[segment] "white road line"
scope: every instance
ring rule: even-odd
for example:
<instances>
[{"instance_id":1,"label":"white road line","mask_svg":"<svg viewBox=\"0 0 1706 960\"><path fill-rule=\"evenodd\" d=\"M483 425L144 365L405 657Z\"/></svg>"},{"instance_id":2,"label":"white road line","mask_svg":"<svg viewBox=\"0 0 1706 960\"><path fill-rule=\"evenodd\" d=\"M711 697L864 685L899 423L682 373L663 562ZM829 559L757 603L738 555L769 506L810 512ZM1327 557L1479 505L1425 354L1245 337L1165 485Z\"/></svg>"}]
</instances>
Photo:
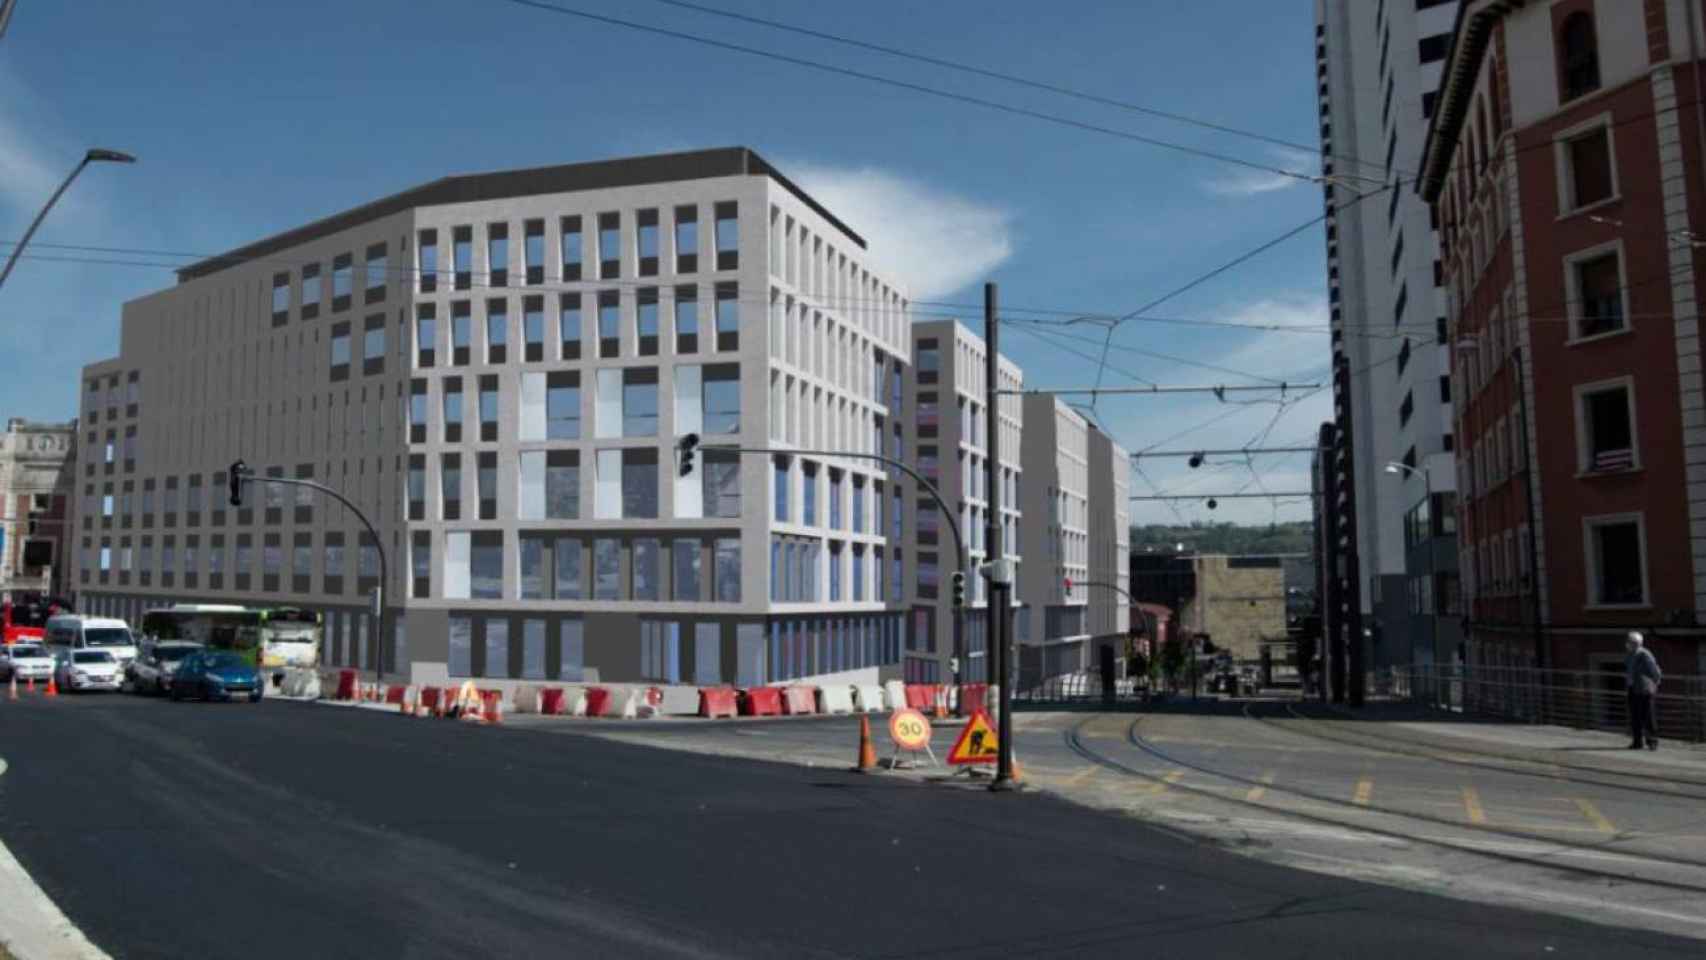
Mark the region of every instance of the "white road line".
<instances>
[{"instance_id":1,"label":"white road line","mask_svg":"<svg viewBox=\"0 0 1706 960\"><path fill-rule=\"evenodd\" d=\"M8 906L0 914L0 945L20 960L108 960L108 955L92 944L53 903L1 841L0 844L0 902ZM9 767L4 759L0 757L0 777Z\"/></svg>"}]
</instances>

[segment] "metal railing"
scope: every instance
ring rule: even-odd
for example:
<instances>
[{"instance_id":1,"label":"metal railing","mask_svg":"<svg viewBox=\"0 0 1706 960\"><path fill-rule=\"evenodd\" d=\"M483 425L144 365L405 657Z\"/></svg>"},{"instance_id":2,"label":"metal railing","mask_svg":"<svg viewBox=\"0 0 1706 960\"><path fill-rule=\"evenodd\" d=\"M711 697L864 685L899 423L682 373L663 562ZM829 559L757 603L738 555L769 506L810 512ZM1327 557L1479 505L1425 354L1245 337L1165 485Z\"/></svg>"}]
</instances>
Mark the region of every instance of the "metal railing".
<instances>
[{"instance_id":1,"label":"metal railing","mask_svg":"<svg viewBox=\"0 0 1706 960\"><path fill-rule=\"evenodd\" d=\"M1054 676L1018 687L1014 691L1015 702L1038 703L1069 703L1099 700L1103 697L1102 676L1094 670ZM1140 695L1148 684L1146 678L1118 678L1114 683L1115 697L1128 698Z\"/></svg>"},{"instance_id":2,"label":"metal railing","mask_svg":"<svg viewBox=\"0 0 1706 960\"><path fill-rule=\"evenodd\" d=\"M1575 671L1506 667L1424 666L1395 669L1369 686L1370 691L1389 686L1390 696L1448 711L1584 729L1624 732L1629 730L1628 704L1623 671ZM1666 676L1655 699L1659 737L1691 741L1706 741L1706 676Z\"/></svg>"}]
</instances>

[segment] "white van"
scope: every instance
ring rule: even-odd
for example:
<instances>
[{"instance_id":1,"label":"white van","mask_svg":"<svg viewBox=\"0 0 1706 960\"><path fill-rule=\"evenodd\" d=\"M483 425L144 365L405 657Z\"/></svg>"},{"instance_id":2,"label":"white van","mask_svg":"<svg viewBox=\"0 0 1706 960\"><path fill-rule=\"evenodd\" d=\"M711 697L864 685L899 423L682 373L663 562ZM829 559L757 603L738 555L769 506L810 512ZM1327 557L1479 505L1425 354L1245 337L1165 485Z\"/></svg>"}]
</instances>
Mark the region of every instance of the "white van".
<instances>
[{"instance_id":1,"label":"white van","mask_svg":"<svg viewBox=\"0 0 1706 960\"><path fill-rule=\"evenodd\" d=\"M58 658L61 653L74 650L95 649L108 651L119 663L121 672L138 657L136 639L125 621L117 619L67 614L50 618L44 629L44 642L50 654Z\"/></svg>"}]
</instances>

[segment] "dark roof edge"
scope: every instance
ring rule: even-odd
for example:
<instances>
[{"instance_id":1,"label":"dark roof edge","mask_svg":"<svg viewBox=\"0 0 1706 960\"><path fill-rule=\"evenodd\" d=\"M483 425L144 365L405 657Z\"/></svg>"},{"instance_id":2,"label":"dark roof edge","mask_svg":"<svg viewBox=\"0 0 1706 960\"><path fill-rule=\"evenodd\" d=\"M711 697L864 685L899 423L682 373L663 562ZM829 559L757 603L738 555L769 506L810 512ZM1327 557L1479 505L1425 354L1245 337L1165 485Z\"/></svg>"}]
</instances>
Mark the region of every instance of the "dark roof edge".
<instances>
[{"instance_id":1,"label":"dark roof edge","mask_svg":"<svg viewBox=\"0 0 1706 960\"><path fill-rule=\"evenodd\" d=\"M729 176L756 175L773 179L863 249L868 249L865 240L751 149L742 146L445 177L273 235L177 270L179 283L204 277L233 266L417 207L484 201L533 194L560 193Z\"/></svg>"},{"instance_id":2,"label":"dark roof edge","mask_svg":"<svg viewBox=\"0 0 1706 960\"><path fill-rule=\"evenodd\" d=\"M1493 26L1506 15L1525 5L1526 0L1495 0L1481 3L1481 9L1471 15L1470 8L1476 6L1475 0L1467 0L1459 9L1453 31L1453 41L1442 71L1441 96L1428 127L1416 190L1427 202L1433 203L1443 189L1450 162L1450 151L1442 150L1444 138L1455 141L1467 119L1466 110L1474 81L1487 49Z\"/></svg>"}]
</instances>

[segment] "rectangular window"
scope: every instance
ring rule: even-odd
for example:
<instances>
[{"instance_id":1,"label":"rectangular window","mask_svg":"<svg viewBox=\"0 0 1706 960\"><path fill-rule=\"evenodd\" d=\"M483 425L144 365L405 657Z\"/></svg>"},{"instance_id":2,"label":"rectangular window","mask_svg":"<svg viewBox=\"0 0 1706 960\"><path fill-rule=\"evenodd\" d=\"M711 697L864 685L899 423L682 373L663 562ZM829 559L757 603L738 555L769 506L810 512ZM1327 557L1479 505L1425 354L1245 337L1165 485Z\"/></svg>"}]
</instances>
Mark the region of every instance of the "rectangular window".
<instances>
[{"instance_id":1,"label":"rectangular window","mask_svg":"<svg viewBox=\"0 0 1706 960\"><path fill-rule=\"evenodd\" d=\"M581 403L579 373L575 371L554 371L548 375L546 393L545 426L547 440L572 440L581 438Z\"/></svg>"},{"instance_id":2,"label":"rectangular window","mask_svg":"<svg viewBox=\"0 0 1706 960\"><path fill-rule=\"evenodd\" d=\"M699 330L697 288L691 285L684 285L675 287L675 305L674 309L676 348L677 354L692 354L698 351Z\"/></svg>"},{"instance_id":3,"label":"rectangular window","mask_svg":"<svg viewBox=\"0 0 1706 960\"><path fill-rule=\"evenodd\" d=\"M272 320L274 327L287 323L289 318L291 287L291 275L287 272L275 274L273 278L272 297Z\"/></svg>"},{"instance_id":4,"label":"rectangular window","mask_svg":"<svg viewBox=\"0 0 1706 960\"><path fill-rule=\"evenodd\" d=\"M423 229L418 232L417 241L417 254L418 288L421 292L434 292L437 288L438 256L438 238L436 229Z\"/></svg>"},{"instance_id":5,"label":"rectangular window","mask_svg":"<svg viewBox=\"0 0 1706 960\"><path fill-rule=\"evenodd\" d=\"M549 599L545 553L549 541L544 538L523 534L518 541L519 599L528 600Z\"/></svg>"},{"instance_id":6,"label":"rectangular window","mask_svg":"<svg viewBox=\"0 0 1706 960\"><path fill-rule=\"evenodd\" d=\"M543 342L544 338L543 297L535 295L523 297L524 362L541 362L544 358Z\"/></svg>"},{"instance_id":7,"label":"rectangular window","mask_svg":"<svg viewBox=\"0 0 1706 960\"><path fill-rule=\"evenodd\" d=\"M741 408L739 370L738 364L713 364L702 367L702 432L709 434L731 434L739 432Z\"/></svg>"},{"instance_id":8,"label":"rectangular window","mask_svg":"<svg viewBox=\"0 0 1706 960\"><path fill-rule=\"evenodd\" d=\"M506 678L510 676L509 659L509 622L507 618L491 617L484 620L485 634L483 648L485 663L480 675L492 678Z\"/></svg>"},{"instance_id":9,"label":"rectangular window","mask_svg":"<svg viewBox=\"0 0 1706 960\"><path fill-rule=\"evenodd\" d=\"M828 473L828 501L829 527L837 530L842 529L841 502L842 496L842 472L831 468Z\"/></svg>"},{"instance_id":10,"label":"rectangular window","mask_svg":"<svg viewBox=\"0 0 1706 960\"><path fill-rule=\"evenodd\" d=\"M1565 154L1565 180L1569 210L1578 209L1610 199L1615 193L1609 128L1603 126L1591 132L1566 141L1563 146Z\"/></svg>"},{"instance_id":11,"label":"rectangular window","mask_svg":"<svg viewBox=\"0 0 1706 960\"><path fill-rule=\"evenodd\" d=\"M471 361L471 304L467 301L456 301L451 304L451 318L452 324L451 335L452 361L455 366L467 366Z\"/></svg>"},{"instance_id":12,"label":"rectangular window","mask_svg":"<svg viewBox=\"0 0 1706 960\"><path fill-rule=\"evenodd\" d=\"M620 590L621 545L619 540L602 538L594 541L593 600L622 600Z\"/></svg>"},{"instance_id":13,"label":"rectangular window","mask_svg":"<svg viewBox=\"0 0 1706 960\"><path fill-rule=\"evenodd\" d=\"M1630 387L1625 382L1611 385L1578 388L1579 420L1583 451L1580 467L1584 472L1607 472L1633 469L1639 466L1635 442L1634 411Z\"/></svg>"},{"instance_id":14,"label":"rectangular window","mask_svg":"<svg viewBox=\"0 0 1706 960\"><path fill-rule=\"evenodd\" d=\"M695 273L698 269L698 220L697 207L693 205L684 205L675 207L675 232L676 272L681 273Z\"/></svg>"},{"instance_id":15,"label":"rectangular window","mask_svg":"<svg viewBox=\"0 0 1706 960\"><path fill-rule=\"evenodd\" d=\"M676 601L696 602L702 600L702 564L703 554L701 542L697 540L674 540L672 544L672 599Z\"/></svg>"},{"instance_id":16,"label":"rectangular window","mask_svg":"<svg viewBox=\"0 0 1706 960\"><path fill-rule=\"evenodd\" d=\"M482 451L477 454L477 478L479 501L479 520L493 520L497 518L497 453L493 451Z\"/></svg>"},{"instance_id":17,"label":"rectangular window","mask_svg":"<svg viewBox=\"0 0 1706 960\"><path fill-rule=\"evenodd\" d=\"M472 284L472 226L454 226L452 231L453 243L453 256L454 290L469 290Z\"/></svg>"},{"instance_id":18,"label":"rectangular window","mask_svg":"<svg viewBox=\"0 0 1706 960\"><path fill-rule=\"evenodd\" d=\"M351 358L350 328L347 323L338 325L333 328L330 340L330 363L335 379L340 368L346 377Z\"/></svg>"},{"instance_id":19,"label":"rectangular window","mask_svg":"<svg viewBox=\"0 0 1706 960\"><path fill-rule=\"evenodd\" d=\"M508 225L504 223L494 223L487 226L487 262L489 273L489 285L494 288L507 286L509 258L508 237Z\"/></svg>"},{"instance_id":20,"label":"rectangular window","mask_svg":"<svg viewBox=\"0 0 1706 960\"><path fill-rule=\"evenodd\" d=\"M636 297L636 330L638 354L642 356L656 356L659 350L659 308L657 288L648 287L638 289Z\"/></svg>"},{"instance_id":21,"label":"rectangular window","mask_svg":"<svg viewBox=\"0 0 1706 960\"><path fill-rule=\"evenodd\" d=\"M523 621L522 644L522 668L521 675L522 679L542 680L546 679L546 621L538 619L528 619Z\"/></svg>"},{"instance_id":22,"label":"rectangular window","mask_svg":"<svg viewBox=\"0 0 1706 960\"><path fill-rule=\"evenodd\" d=\"M560 294L559 303L559 329L560 357L564 360L576 360L581 358L582 322L581 295L577 293Z\"/></svg>"},{"instance_id":23,"label":"rectangular window","mask_svg":"<svg viewBox=\"0 0 1706 960\"><path fill-rule=\"evenodd\" d=\"M441 502L442 520L460 520L461 480L461 455L457 453L446 453L441 455L440 477L441 481Z\"/></svg>"},{"instance_id":24,"label":"rectangular window","mask_svg":"<svg viewBox=\"0 0 1706 960\"><path fill-rule=\"evenodd\" d=\"M470 539L469 560L471 599L503 599L503 535L501 531L473 532Z\"/></svg>"},{"instance_id":25,"label":"rectangular window","mask_svg":"<svg viewBox=\"0 0 1706 960\"><path fill-rule=\"evenodd\" d=\"M716 601L733 603L740 602L742 593L741 552L741 541L737 538L720 538L715 542L713 573L715 597Z\"/></svg>"},{"instance_id":26,"label":"rectangular window","mask_svg":"<svg viewBox=\"0 0 1706 960\"><path fill-rule=\"evenodd\" d=\"M738 255L739 235L738 226L738 205L735 201L717 202L714 207L715 223L715 237L717 249L717 260L716 269L721 271L738 269L739 264Z\"/></svg>"},{"instance_id":27,"label":"rectangular window","mask_svg":"<svg viewBox=\"0 0 1706 960\"><path fill-rule=\"evenodd\" d=\"M801 523L808 526L817 526L817 497L818 469L816 464L809 461L802 461L802 512Z\"/></svg>"},{"instance_id":28,"label":"rectangular window","mask_svg":"<svg viewBox=\"0 0 1706 960\"><path fill-rule=\"evenodd\" d=\"M735 351L739 349L739 301L738 284L731 282L716 283L715 290L717 351Z\"/></svg>"},{"instance_id":29,"label":"rectangular window","mask_svg":"<svg viewBox=\"0 0 1706 960\"><path fill-rule=\"evenodd\" d=\"M636 214L638 267L640 276L656 276L659 270L660 242L659 212L656 208L638 210Z\"/></svg>"},{"instance_id":30,"label":"rectangular window","mask_svg":"<svg viewBox=\"0 0 1706 960\"><path fill-rule=\"evenodd\" d=\"M842 580L843 554L842 545L838 542L830 544L829 555L829 588L828 601L833 602L838 602L842 600Z\"/></svg>"},{"instance_id":31,"label":"rectangular window","mask_svg":"<svg viewBox=\"0 0 1706 960\"><path fill-rule=\"evenodd\" d=\"M791 474L791 460L786 457L775 457L773 463L774 520L779 523L790 523L789 498L789 489Z\"/></svg>"},{"instance_id":32,"label":"rectangular window","mask_svg":"<svg viewBox=\"0 0 1706 960\"><path fill-rule=\"evenodd\" d=\"M426 462L425 454L415 454L410 456L406 484L406 490L408 501L409 520L425 520Z\"/></svg>"},{"instance_id":33,"label":"rectangular window","mask_svg":"<svg viewBox=\"0 0 1706 960\"><path fill-rule=\"evenodd\" d=\"M529 285L538 285L544 283L544 221L540 219L531 219L524 222L524 253L525 283Z\"/></svg>"},{"instance_id":34,"label":"rectangular window","mask_svg":"<svg viewBox=\"0 0 1706 960\"><path fill-rule=\"evenodd\" d=\"M1594 606L1642 606L1647 604L1646 572L1643 525L1638 514L1612 517L1592 517L1585 520L1587 537L1590 596L1589 603Z\"/></svg>"},{"instance_id":35,"label":"rectangular window","mask_svg":"<svg viewBox=\"0 0 1706 960\"><path fill-rule=\"evenodd\" d=\"M364 375L374 375L383 373L386 345L385 316L381 314L366 318L364 325L363 350L363 367Z\"/></svg>"},{"instance_id":36,"label":"rectangular window","mask_svg":"<svg viewBox=\"0 0 1706 960\"><path fill-rule=\"evenodd\" d=\"M423 369L435 367L436 357L436 304L424 303L417 306L416 332L417 366Z\"/></svg>"},{"instance_id":37,"label":"rectangular window","mask_svg":"<svg viewBox=\"0 0 1706 960\"><path fill-rule=\"evenodd\" d=\"M486 345L487 351L486 362L492 364L504 364L507 359L508 325L507 316L507 301L503 299L489 299L486 303Z\"/></svg>"},{"instance_id":38,"label":"rectangular window","mask_svg":"<svg viewBox=\"0 0 1706 960\"><path fill-rule=\"evenodd\" d=\"M1578 307L1578 337L1585 338L1621 331L1625 326L1619 253L1613 252L1574 262L1573 269L1576 280Z\"/></svg>"},{"instance_id":39,"label":"rectangular window","mask_svg":"<svg viewBox=\"0 0 1706 960\"><path fill-rule=\"evenodd\" d=\"M621 339L620 295L618 291L599 291L598 299L599 357L608 358L620 356Z\"/></svg>"},{"instance_id":40,"label":"rectangular window","mask_svg":"<svg viewBox=\"0 0 1706 960\"><path fill-rule=\"evenodd\" d=\"M660 565L661 541L650 538L639 538L632 541L631 548L632 583L631 600L659 600L661 577Z\"/></svg>"},{"instance_id":41,"label":"rectangular window","mask_svg":"<svg viewBox=\"0 0 1706 960\"><path fill-rule=\"evenodd\" d=\"M472 619L467 617L453 616L448 618L448 639L449 647L447 669L451 677L472 677Z\"/></svg>"},{"instance_id":42,"label":"rectangular window","mask_svg":"<svg viewBox=\"0 0 1706 960\"><path fill-rule=\"evenodd\" d=\"M741 515L740 474L740 454L730 451L705 450L701 452L703 483L703 515L707 517L726 518L737 518Z\"/></svg>"},{"instance_id":43,"label":"rectangular window","mask_svg":"<svg viewBox=\"0 0 1706 960\"><path fill-rule=\"evenodd\" d=\"M388 284L388 259L386 243L369 245L366 252L364 300L367 305L384 301Z\"/></svg>"},{"instance_id":44,"label":"rectangular window","mask_svg":"<svg viewBox=\"0 0 1706 960\"><path fill-rule=\"evenodd\" d=\"M481 436L481 442L492 442L499 439L499 380L497 374L480 375L479 382L479 405Z\"/></svg>"},{"instance_id":45,"label":"rectangular window","mask_svg":"<svg viewBox=\"0 0 1706 960\"><path fill-rule=\"evenodd\" d=\"M561 279L565 281L575 281L583 279L583 269L584 243L581 216L568 216L561 219L560 225L562 273Z\"/></svg>"},{"instance_id":46,"label":"rectangular window","mask_svg":"<svg viewBox=\"0 0 1706 960\"><path fill-rule=\"evenodd\" d=\"M442 404L443 412L444 441L448 443L461 443L464 404L461 377L450 377L444 379Z\"/></svg>"},{"instance_id":47,"label":"rectangular window","mask_svg":"<svg viewBox=\"0 0 1706 960\"><path fill-rule=\"evenodd\" d=\"M658 425L658 372L656 368L626 368L621 371L622 381L622 437L652 437L657 435ZM600 370L601 378L609 371Z\"/></svg>"},{"instance_id":48,"label":"rectangular window","mask_svg":"<svg viewBox=\"0 0 1706 960\"><path fill-rule=\"evenodd\" d=\"M580 507L580 470L578 450L554 450L546 452L544 490L546 519L579 519L581 514Z\"/></svg>"},{"instance_id":49,"label":"rectangular window","mask_svg":"<svg viewBox=\"0 0 1706 960\"><path fill-rule=\"evenodd\" d=\"M334 312L344 310L350 306L352 290L352 272L353 254L345 253L334 257L332 271L333 301L332 308Z\"/></svg>"},{"instance_id":50,"label":"rectangular window","mask_svg":"<svg viewBox=\"0 0 1706 960\"><path fill-rule=\"evenodd\" d=\"M580 683L584 677L584 622L578 618L567 618L559 622L560 662L558 680Z\"/></svg>"},{"instance_id":51,"label":"rectangular window","mask_svg":"<svg viewBox=\"0 0 1706 960\"><path fill-rule=\"evenodd\" d=\"M583 573L583 545L581 539L562 537L555 540L554 563L555 595L556 599L586 599L586 583Z\"/></svg>"},{"instance_id":52,"label":"rectangular window","mask_svg":"<svg viewBox=\"0 0 1706 960\"><path fill-rule=\"evenodd\" d=\"M618 213L611 212L598 214L598 247L600 266L600 279L614 279L620 277L621 257L620 232L620 217Z\"/></svg>"},{"instance_id":53,"label":"rectangular window","mask_svg":"<svg viewBox=\"0 0 1706 960\"><path fill-rule=\"evenodd\" d=\"M626 449L621 451L621 478L622 518L656 518L658 514L658 454L656 449Z\"/></svg>"}]
</instances>

